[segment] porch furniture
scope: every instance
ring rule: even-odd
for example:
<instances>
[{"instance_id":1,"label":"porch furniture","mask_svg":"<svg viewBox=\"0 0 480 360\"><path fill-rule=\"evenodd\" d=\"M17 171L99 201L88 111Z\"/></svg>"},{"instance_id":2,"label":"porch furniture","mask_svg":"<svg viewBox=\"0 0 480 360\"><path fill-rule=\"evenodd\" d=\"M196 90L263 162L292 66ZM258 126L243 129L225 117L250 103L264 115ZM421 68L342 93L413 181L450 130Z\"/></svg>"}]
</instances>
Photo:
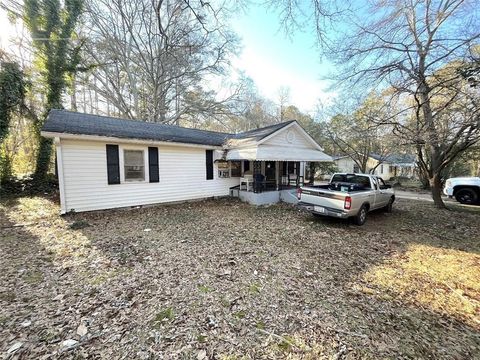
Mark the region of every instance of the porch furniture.
<instances>
[{"instance_id":1,"label":"porch furniture","mask_svg":"<svg viewBox=\"0 0 480 360\"><path fill-rule=\"evenodd\" d=\"M242 186L244 186L246 191L251 191L251 189L253 189L254 180L252 175L245 174L245 176L240 178L240 190L242 190Z\"/></svg>"},{"instance_id":2,"label":"porch furniture","mask_svg":"<svg viewBox=\"0 0 480 360\"><path fill-rule=\"evenodd\" d=\"M296 187L297 185L298 187L298 178L296 174L289 174L288 177L288 185L291 186L292 186L292 185Z\"/></svg>"}]
</instances>

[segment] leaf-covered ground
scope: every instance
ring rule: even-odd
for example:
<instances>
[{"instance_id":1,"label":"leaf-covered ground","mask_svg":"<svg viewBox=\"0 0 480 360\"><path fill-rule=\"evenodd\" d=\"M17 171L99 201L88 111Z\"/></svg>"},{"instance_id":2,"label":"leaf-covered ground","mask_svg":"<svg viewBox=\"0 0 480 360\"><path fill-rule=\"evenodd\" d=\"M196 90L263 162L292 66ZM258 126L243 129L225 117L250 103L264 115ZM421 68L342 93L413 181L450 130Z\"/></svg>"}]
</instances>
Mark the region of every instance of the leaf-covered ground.
<instances>
[{"instance_id":1,"label":"leaf-covered ground","mask_svg":"<svg viewBox=\"0 0 480 360\"><path fill-rule=\"evenodd\" d=\"M392 214L373 213L363 228L334 219L317 219L288 205L257 208L232 200L220 200L128 210L117 210L58 216L58 206L50 200L38 197L4 200L0 206L0 354L6 358L206 359L317 359L424 358L467 359L480 358L480 213L435 210L429 203L399 200Z\"/></svg>"}]
</instances>

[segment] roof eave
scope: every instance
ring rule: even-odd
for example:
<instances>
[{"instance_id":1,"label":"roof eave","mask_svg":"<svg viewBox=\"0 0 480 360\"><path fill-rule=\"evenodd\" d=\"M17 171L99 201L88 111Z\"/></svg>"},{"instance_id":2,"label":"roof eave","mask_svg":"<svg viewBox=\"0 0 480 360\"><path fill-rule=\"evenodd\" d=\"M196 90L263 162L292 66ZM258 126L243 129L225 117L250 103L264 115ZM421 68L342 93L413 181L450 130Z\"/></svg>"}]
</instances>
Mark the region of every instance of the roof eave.
<instances>
[{"instance_id":1,"label":"roof eave","mask_svg":"<svg viewBox=\"0 0 480 360\"><path fill-rule=\"evenodd\" d=\"M116 142L148 144L153 144L173 146L192 147L198 148L213 149L223 149L222 145L201 144L184 142L166 141L151 139L125 138L121 137L105 136L95 135L79 134L65 133L61 132L41 131L41 135L48 138L52 138L59 137L60 139L77 140L99 141L102 142Z\"/></svg>"}]
</instances>

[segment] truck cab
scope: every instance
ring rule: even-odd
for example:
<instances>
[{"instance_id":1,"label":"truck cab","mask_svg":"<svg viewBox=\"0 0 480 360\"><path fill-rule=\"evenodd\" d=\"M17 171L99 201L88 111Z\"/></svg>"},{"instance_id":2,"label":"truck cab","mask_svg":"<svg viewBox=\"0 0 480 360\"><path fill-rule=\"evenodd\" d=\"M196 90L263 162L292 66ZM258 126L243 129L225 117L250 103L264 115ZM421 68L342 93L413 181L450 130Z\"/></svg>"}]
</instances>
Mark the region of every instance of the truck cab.
<instances>
[{"instance_id":1,"label":"truck cab","mask_svg":"<svg viewBox=\"0 0 480 360\"><path fill-rule=\"evenodd\" d=\"M446 180L444 190L444 194L450 197L454 197L460 203L469 205L480 204L480 177L458 177L456 178L450 178Z\"/></svg>"}]
</instances>

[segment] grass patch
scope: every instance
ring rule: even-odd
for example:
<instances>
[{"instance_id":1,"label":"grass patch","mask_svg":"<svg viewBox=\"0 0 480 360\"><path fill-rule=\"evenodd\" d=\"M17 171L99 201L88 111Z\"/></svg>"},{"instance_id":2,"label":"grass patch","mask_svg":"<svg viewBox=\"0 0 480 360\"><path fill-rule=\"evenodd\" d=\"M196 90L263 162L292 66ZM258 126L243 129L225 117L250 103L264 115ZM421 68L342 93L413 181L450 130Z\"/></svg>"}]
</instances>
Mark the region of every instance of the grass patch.
<instances>
[{"instance_id":1,"label":"grass patch","mask_svg":"<svg viewBox=\"0 0 480 360\"><path fill-rule=\"evenodd\" d=\"M107 282L121 274L126 274L128 273L128 269L122 270L124 271L117 270L103 271L103 272L99 274L94 276L88 277L88 281L91 285L95 286L99 286Z\"/></svg>"},{"instance_id":2,"label":"grass patch","mask_svg":"<svg viewBox=\"0 0 480 360\"><path fill-rule=\"evenodd\" d=\"M266 324L262 321L258 321L255 326L256 326L257 329L264 330L266 328Z\"/></svg>"},{"instance_id":3,"label":"grass patch","mask_svg":"<svg viewBox=\"0 0 480 360\"><path fill-rule=\"evenodd\" d=\"M205 293L209 293L213 291L213 289L205 285L199 285L198 288L200 292Z\"/></svg>"},{"instance_id":4,"label":"grass patch","mask_svg":"<svg viewBox=\"0 0 480 360\"><path fill-rule=\"evenodd\" d=\"M208 339L208 337L206 335L200 334L196 337L197 342L201 343L205 343Z\"/></svg>"},{"instance_id":5,"label":"grass patch","mask_svg":"<svg viewBox=\"0 0 480 360\"><path fill-rule=\"evenodd\" d=\"M155 328L160 328L161 324L173 320L175 316L174 311L172 307L168 307L168 308L162 310L156 314L155 315L153 320L153 324Z\"/></svg>"},{"instance_id":6,"label":"grass patch","mask_svg":"<svg viewBox=\"0 0 480 360\"><path fill-rule=\"evenodd\" d=\"M233 316L237 318L238 319L242 319L246 317L246 312L241 310L242 311L238 311L234 313L233 312Z\"/></svg>"},{"instance_id":7,"label":"grass patch","mask_svg":"<svg viewBox=\"0 0 480 360\"><path fill-rule=\"evenodd\" d=\"M226 308L229 308L231 305L231 301L224 297L220 300L221 305Z\"/></svg>"},{"instance_id":8,"label":"grass patch","mask_svg":"<svg viewBox=\"0 0 480 360\"><path fill-rule=\"evenodd\" d=\"M73 230L78 230L83 229L87 227L90 227L90 224L85 220L77 220L75 221L69 225L69 228Z\"/></svg>"},{"instance_id":9,"label":"grass patch","mask_svg":"<svg viewBox=\"0 0 480 360\"><path fill-rule=\"evenodd\" d=\"M426 245L416 244L410 246L403 255L383 264L370 269L364 276L365 281L377 287L377 291L370 290L371 295L376 293L385 298L383 294L431 309L436 312L453 316L474 326L480 324L480 280L480 255L452 249L445 249ZM361 287L360 291L364 292L365 287Z\"/></svg>"},{"instance_id":10,"label":"grass patch","mask_svg":"<svg viewBox=\"0 0 480 360\"><path fill-rule=\"evenodd\" d=\"M461 205L463 204L449 202L447 205L446 203L447 209L462 213L479 214L480 214L480 206L476 205Z\"/></svg>"},{"instance_id":11,"label":"grass patch","mask_svg":"<svg viewBox=\"0 0 480 360\"><path fill-rule=\"evenodd\" d=\"M61 311L62 321L76 326L79 316L95 310L95 320L89 324L89 332L100 336L98 340L82 344L82 353L87 357L105 357L123 353L156 356L176 354L183 358L195 358L200 350L222 357L236 359L242 354L248 359L331 359L414 358L451 359L478 358L479 312L480 244L477 240L480 228L478 211L457 206L459 212L438 210L426 202L397 200L392 215L372 211L365 226L357 227L341 220L315 219L286 204L257 209L237 201L225 200L143 208L129 211L111 210L60 217L58 205L46 199L19 198L9 206L0 200L1 224L33 224L6 229L7 240L0 241L2 285L0 320L0 334L35 333L46 346L36 347L36 357L46 357L65 337L63 326L52 328L58 335L37 329L37 324L50 324L49 315ZM35 313L35 325L24 329L18 328L27 314ZM229 276L217 276L226 263L236 270ZM47 286L30 286L27 281L37 282L43 279L56 279ZM81 314L69 310L71 302L82 301ZM77 231L69 226L77 221L80 228L89 223L88 231ZM103 324L115 324L108 333L104 333ZM154 229L147 237L143 230L147 227ZM69 296L56 299L56 293ZM0 340L1 349L9 347ZM118 337L123 341L108 341ZM316 276L307 276L307 270Z\"/></svg>"},{"instance_id":12,"label":"grass patch","mask_svg":"<svg viewBox=\"0 0 480 360\"><path fill-rule=\"evenodd\" d=\"M7 291L0 293L0 300L5 302L10 303L14 302L16 298L16 296L15 292L11 291Z\"/></svg>"},{"instance_id":13,"label":"grass patch","mask_svg":"<svg viewBox=\"0 0 480 360\"><path fill-rule=\"evenodd\" d=\"M33 270L25 273L25 274L23 277L23 279L26 283L31 284L37 284L43 281L44 277L42 272L40 271Z\"/></svg>"},{"instance_id":14,"label":"grass patch","mask_svg":"<svg viewBox=\"0 0 480 360\"><path fill-rule=\"evenodd\" d=\"M7 322L10 319L6 316L0 316L0 326L4 326Z\"/></svg>"},{"instance_id":15,"label":"grass patch","mask_svg":"<svg viewBox=\"0 0 480 360\"><path fill-rule=\"evenodd\" d=\"M261 290L261 285L257 283L251 283L249 287L249 293L254 294L259 294Z\"/></svg>"},{"instance_id":16,"label":"grass patch","mask_svg":"<svg viewBox=\"0 0 480 360\"><path fill-rule=\"evenodd\" d=\"M280 350L284 352L291 352L294 346L296 346L294 338L289 336L282 336L283 339L279 341L277 345Z\"/></svg>"}]
</instances>

